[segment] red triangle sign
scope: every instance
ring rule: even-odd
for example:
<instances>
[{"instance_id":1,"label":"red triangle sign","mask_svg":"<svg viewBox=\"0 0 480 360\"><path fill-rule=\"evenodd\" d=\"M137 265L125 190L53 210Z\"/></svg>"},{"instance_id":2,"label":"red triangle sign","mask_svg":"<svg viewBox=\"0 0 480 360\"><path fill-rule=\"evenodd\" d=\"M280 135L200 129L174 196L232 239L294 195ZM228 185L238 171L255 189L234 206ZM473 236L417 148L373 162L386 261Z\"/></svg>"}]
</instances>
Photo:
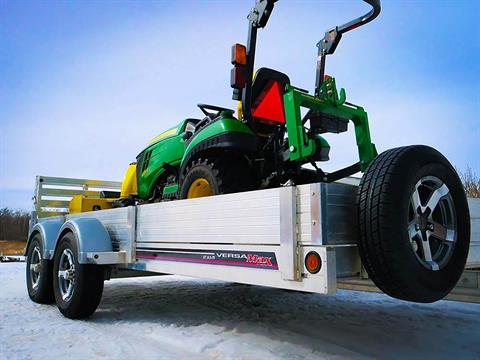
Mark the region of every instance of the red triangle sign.
<instances>
[{"instance_id":1,"label":"red triangle sign","mask_svg":"<svg viewBox=\"0 0 480 360\"><path fill-rule=\"evenodd\" d=\"M283 97L281 89L279 82L275 81L270 81L270 83L266 86L265 90L261 93L252 112L253 117L265 120L283 124L285 123L284 107L283 102Z\"/></svg>"}]
</instances>

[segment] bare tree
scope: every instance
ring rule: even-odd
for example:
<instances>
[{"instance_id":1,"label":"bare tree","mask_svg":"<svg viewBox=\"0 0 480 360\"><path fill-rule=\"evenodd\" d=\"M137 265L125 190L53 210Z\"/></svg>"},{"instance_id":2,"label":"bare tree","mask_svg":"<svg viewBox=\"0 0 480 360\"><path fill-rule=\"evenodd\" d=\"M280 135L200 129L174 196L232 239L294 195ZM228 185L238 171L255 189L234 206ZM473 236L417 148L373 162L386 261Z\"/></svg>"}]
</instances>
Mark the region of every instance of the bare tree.
<instances>
[{"instance_id":1,"label":"bare tree","mask_svg":"<svg viewBox=\"0 0 480 360\"><path fill-rule=\"evenodd\" d=\"M13 210L8 208L0 208L0 240L4 240L19 241L26 242L28 235L28 226L30 217L28 213L24 211L17 210Z\"/></svg>"},{"instance_id":2,"label":"bare tree","mask_svg":"<svg viewBox=\"0 0 480 360\"><path fill-rule=\"evenodd\" d=\"M466 171L464 172L458 171L460 177L462 181L466 193L468 197L480 198L480 178L474 173L470 167L467 167Z\"/></svg>"}]
</instances>

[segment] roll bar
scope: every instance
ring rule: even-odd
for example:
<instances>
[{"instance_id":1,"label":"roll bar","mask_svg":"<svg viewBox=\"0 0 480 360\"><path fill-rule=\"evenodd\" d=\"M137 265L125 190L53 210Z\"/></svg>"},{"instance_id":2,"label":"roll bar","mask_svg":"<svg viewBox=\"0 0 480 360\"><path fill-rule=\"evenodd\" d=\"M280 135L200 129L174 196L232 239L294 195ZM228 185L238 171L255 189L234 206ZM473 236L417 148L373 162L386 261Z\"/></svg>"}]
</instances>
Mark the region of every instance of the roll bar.
<instances>
[{"instance_id":1,"label":"roll bar","mask_svg":"<svg viewBox=\"0 0 480 360\"><path fill-rule=\"evenodd\" d=\"M251 10L248 16L249 26L246 54L247 57L245 74L246 78L246 84L241 93L242 99L244 117L246 121L250 121L251 115L251 91L254 66L256 42L258 29L265 27L272 12L275 4L279 0L256 0L255 6ZM368 13L345 24L334 28L326 32L324 38L317 44L318 50L318 55L315 90L315 96L319 95L320 89L324 76L326 55L333 54L343 34L361 26L375 19L379 14L381 10L380 0L362 0L373 7ZM236 99L235 91L234 98Z\"/></svg>"}]
</instances>

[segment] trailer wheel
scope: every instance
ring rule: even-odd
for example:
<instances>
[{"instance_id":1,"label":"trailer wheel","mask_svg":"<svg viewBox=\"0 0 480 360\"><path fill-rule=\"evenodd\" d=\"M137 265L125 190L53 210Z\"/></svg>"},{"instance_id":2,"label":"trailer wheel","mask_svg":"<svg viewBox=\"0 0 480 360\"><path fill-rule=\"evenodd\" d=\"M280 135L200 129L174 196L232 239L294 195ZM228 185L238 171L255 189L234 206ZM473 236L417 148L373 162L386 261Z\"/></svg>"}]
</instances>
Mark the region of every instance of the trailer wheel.
<instances>
[{"instance_id":1,"label":"trailer wheel","mask_svg":"<svg viewBox=\"0 0 480 360\"><path fill-rule=\"evenodd\" d=\"M199 159L191 163L186 170L180 189L180 199L194 198L208 196L246 191L253 189L253 177L249 168L246 160L240 157L225 156L221 157L210 159Z\"/></svg>"},{"instance_id":2,"label":"trailer wheel","mask_svg":"<svg viewBox=\"0 0 480 360\"><path fill-rule=\"evenodd\" d=\"M63 315L72 319L78 319L87 317L94 313L101 299L103 290L104 276L104 270L101 266L86 264L79 264L78 259L78 251L75 239L71 233L68 233L62 237L56 249L53 272L53 285L56 304Z\"/></svg>"},{"instance_id":3,"label":"trailer wheel","mask_svg":"<svg viewBox=\"0 0 480 360\"><path fill-rule=\"evenodd\" d=\"M55 300L54 299L52 284L53 265L51 261L42 258L43 248L40 235L36 234L30 243L27 251L26 268L26 279L28 295L33 302L46 304L51 303Z\"/></svg>"},{"instance_id":4,"label":"trailer wheel","mask_svg":"<svg viewBox=\"0 0 480 360\"><path fill-rule=\"evenodd\" d=\"M468 206L462 184L455 170L444 156L434 149L426 146L407 146L389 150L379 155L370 165L362 178L358 192L360 237L359 242L359 250L363 264L373 282L384 292L395 298L418 302L433 302L441 299L448 294L455 285L463 272L468 253L470 234L470 220Z\"/></svg>"}]
</instances>

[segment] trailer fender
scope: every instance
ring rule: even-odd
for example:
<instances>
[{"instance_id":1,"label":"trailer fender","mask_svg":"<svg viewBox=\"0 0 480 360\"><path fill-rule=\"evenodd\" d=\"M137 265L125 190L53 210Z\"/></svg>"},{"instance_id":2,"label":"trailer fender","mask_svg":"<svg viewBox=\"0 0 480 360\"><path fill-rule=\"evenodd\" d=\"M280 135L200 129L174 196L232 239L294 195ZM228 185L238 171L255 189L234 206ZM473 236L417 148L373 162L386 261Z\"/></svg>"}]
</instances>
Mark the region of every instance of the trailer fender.
<instances>
[{"instance_id":1,"label":"trailer fender","mask_svg":"<svg viewBox=\"0 0 480 360\"><path fill-rule=\"evenodd\" d=\"M71 219L64 223L60 230L59 234L56 240L56 246L66 233L73 233L74 236L77 243L78 252L78 260L80 264L97 263L92 256L98 257L97 253L111 254L113 252L112 241L107 231L103 225L98 219L92 218L78 218L76 219Z\"/></svg>"},{"instance_id":2,"label":"trailer fender","mask_svg":"<svg viewBox=\"0 0 480 360\"><path fill-rule=\"evenodd\" d=\"M63 223L65 219L61 218L59 219L55 219L43 221L38 223L34 225L30 233L24 255L26 256L29 245L35 235L40 234L43 250L42 258L46 260L50 260L53 259L54 252L58 236Z\"/></svg>"}]
</instances>

